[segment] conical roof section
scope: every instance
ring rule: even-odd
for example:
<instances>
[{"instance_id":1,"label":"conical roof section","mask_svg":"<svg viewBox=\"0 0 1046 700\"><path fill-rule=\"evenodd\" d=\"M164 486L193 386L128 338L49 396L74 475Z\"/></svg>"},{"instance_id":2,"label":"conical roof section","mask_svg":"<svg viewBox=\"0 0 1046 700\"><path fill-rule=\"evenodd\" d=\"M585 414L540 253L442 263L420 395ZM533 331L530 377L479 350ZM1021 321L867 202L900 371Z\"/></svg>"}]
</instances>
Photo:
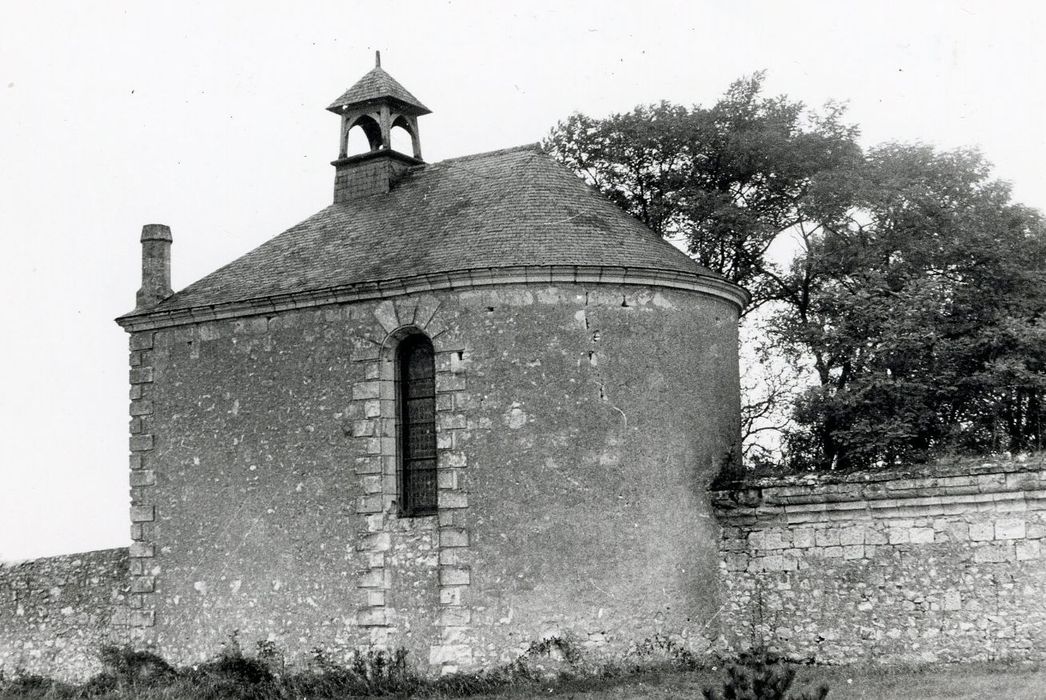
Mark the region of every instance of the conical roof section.
<instances>
[{"instance_id":1,"label":"conical roof section","mask_svg":"<svg viewBox=\"0 0 1046 700\"><path fill-rule=\"evenodd\" d=\"M330 105L327 109L337 114L341 114L346 108L366 103L388 100L399 102L401 107L407 107L401 111L419 115L428 114L432 112L426 107L387 72L382 69L378 58L377 65Z\"/></svg>"},{"instance_id":2,"label":"conical roof section","mask_svg":"<svg viewBox=\"0 0 1046 700\"><path fill-rule=\"evenodd\" d=\"M549 268L604 267L653 272L703 280L733 289L739 298L745 293L694 261L607 199L535 145L457 158L410 169L389 193L330 206L235 261L164 300L150 314L234 303L400 280L440 278L466 270L478 275L509 269L534 271L535 279L549 280Z\"/></svg>"}]
</instances>

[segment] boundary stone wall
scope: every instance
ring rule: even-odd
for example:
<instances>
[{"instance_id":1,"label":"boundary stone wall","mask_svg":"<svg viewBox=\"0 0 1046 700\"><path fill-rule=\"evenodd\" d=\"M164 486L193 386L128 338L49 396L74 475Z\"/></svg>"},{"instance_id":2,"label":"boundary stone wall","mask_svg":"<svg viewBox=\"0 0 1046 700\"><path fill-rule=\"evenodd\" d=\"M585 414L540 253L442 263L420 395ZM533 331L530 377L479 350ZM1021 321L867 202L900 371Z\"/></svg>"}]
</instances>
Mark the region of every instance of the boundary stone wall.
<instances>
[{"instance_id":1,"label":"boundary stone wall","mask_svg":"<svg viewBox=\"0 0 1046 700\"><path fill-rule=\"evenodd\" d=\"M830 663L869 662L876 663L1046 659L1046 562L1043 539L1046 529L1046 455L1027 459L939 465L906 473L797 476L750 480L722 485L711 494L722 529L720 575L722 642L727 651L762 642L790 656Z\"/></svg>"},{"instance_id":2,"label":"boundary stone wall","mask_svg":"<svg viewBox=\"0 0 1046 700\"><path fill-rule=\"evenodd\" d=\"M45 674L64 680L83 679L101 670L98 655L99 648L108 643L122 644L129 642L127 622L128 548L118 548L17 562L0 563L0 672L10 674L20 671Z\"/></svg>"}]
</instances>

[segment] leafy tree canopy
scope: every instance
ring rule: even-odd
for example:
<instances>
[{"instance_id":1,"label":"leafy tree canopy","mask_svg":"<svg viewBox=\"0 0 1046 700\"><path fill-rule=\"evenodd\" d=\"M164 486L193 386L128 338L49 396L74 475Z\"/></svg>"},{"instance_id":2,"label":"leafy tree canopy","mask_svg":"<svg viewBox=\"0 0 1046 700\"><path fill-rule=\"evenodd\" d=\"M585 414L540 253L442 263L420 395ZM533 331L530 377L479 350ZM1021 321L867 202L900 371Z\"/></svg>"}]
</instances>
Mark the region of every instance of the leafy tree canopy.
<instances>
[{"instance_id":1,"label":"leafy tree canopy","mask_svg":"<svg viewBox=\"0 0 1046 700\"><path fill-rule=\"evenodd\" d=\"M837 172L849 172L861 161L855 128L842 123L843 108L831 104L823 114L807 114L802 104L783 97L767 98L762 95L762 73L734 83L723 98L711 108L688 108L663 102L599 120L576 113L557 126L546 141L545 148L660 235L684 240L691 255L701 264L752 290L756 306L782 293L774 279L780 271L768 258L769 248L780 234L810 217L831 217L842 202L833 199Z\"/></svg>"},{"instance_id":2,"label":"leafy tree canopy","mask_svg":"<svg viewBox=\"0 0 1046 700\"><path fill-rule=\"evenodd\" d=\"M688 108L664 102L598 120L576 113L552 130L545 147L660 235L680 240L697 261L752 291L764 331L762 358L773 366L764 377L786 371L813 378L807 390L778 392L790 382L766 381L750 388L748 416L785 415L781 444L792 467L847 469L925 460L951 449L979 452L1041 448L1046 434L1043 405L1046 379L1046 229L1038 212L1011 202L1009 186L990 178L990 165L975 150L943 152L921 145L887 144L863 152L857 143L857 128L844 122L844 109L832 104L816 113L787 98L762 95L762 73L736 82L715 106Z\"/></svg>"}]
</instances>

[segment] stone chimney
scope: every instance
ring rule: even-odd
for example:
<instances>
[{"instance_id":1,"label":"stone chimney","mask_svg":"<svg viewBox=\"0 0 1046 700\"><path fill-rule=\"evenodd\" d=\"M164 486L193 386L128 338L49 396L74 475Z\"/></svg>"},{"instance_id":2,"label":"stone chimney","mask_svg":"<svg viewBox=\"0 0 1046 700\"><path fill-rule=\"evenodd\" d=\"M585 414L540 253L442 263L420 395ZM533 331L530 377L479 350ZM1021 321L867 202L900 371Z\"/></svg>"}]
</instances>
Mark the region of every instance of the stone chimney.
<instances>
[{"instance_id":1,"label":"stone chimney","mask_svg":"<svg viewBox=\"0 0 1046 700\"><path fill-rule=\"evenodd\" d=\"M143 226L141 237L142 249L142 285L137 294L137 309L144 309L154 306L172 294L170 250L173 239L170 228L162 224L148 224Z\"/></svg>"},{"instance_id":2,"label":"stone chimney","mask_svg":"<svg viewBox=\"0 0 1046 700\"><path fill-rule=\"evenodd\" d=\"M334 203L342 203L361 198L389 192L397 180L409 169L423 164L417 118L431 112L381 67L380 53L376 53L375 67L326 109L341 117L339 156L332 164L336 170L334 194ZM412 154L400 153L392 148L392 131L400 128L410 139ZM348 156L349 136L354 130L366 139L369 151Z\"/></svg>"}]
</instances>

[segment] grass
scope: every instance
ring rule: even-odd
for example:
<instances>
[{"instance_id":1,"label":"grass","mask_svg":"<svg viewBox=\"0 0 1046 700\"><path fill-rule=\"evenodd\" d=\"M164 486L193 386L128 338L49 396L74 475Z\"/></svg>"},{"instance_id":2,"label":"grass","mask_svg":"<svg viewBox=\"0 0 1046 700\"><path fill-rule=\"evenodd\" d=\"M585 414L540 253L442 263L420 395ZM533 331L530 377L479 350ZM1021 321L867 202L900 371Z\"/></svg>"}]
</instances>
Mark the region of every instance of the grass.
<instances>
[{"instance_id":1,"label":"grass","mask_svg":"<svg viewBox=\"0 0 1046 700\"><path fill-rule=\"evenodd\" d=\"M1041 700L1046 697L1046 669L1031 665L997 664L944 664L913 668L865 666L837 667L802 666L796 674L795 689L809 689L826 682L830 688L827 698L831 700ZM614 679L577 680L540 688L519 688L494 695L481 696L485 699L557 697L590 700L620 700L638 698L656 700L699 699L705 688L721 685L726 676L722 668L687 671L656 670Z\"/></svg>"},{"instance_id":2,"label":"grass","mask_svg":"<svg viewBox=\"0 0 1046 700\"><path fill-rule=\"evenodd\" d=\"M175 669L153 654L123 648L107 647L98 654L106 671L82 685L63 684L40 676L16 674L0 679L0 700L95 698L106 700L197 700L239 698L246 700L286 700L364 697L584 698L592 700L702 698L706 688L722 689L728 674L723 665L700 667L695 657L655 640L626 663L603 667L586 665L562 639L537 643L517 662L486 671L434 679L417 676L407 662L405 651L359 653L345 664L336 663L316 649L311 665L289 672L278 649L262 642L254 656L243 655L234 639L225 652L204 665ZM795 678L788 698L798 698L822 684L828 685L830 700L1005 698L1009 700L1046 699L1046 667L1002 663L941 665L914 667L851 666L847 667L794 666Z\"/></svg>"}]
</instances>

